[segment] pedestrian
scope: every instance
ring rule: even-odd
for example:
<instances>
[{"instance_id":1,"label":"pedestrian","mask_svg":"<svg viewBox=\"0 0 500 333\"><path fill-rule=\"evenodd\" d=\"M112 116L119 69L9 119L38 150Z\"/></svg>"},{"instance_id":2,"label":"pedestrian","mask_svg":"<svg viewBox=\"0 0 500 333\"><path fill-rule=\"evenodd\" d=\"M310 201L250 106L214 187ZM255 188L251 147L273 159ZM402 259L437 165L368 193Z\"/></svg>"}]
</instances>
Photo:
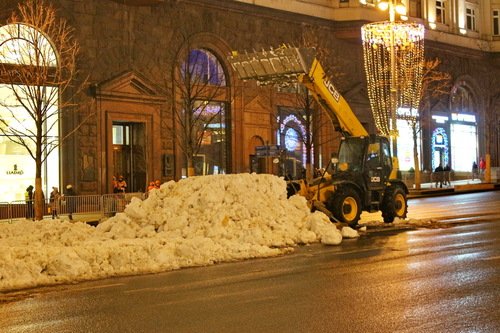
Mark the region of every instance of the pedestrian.
<instances>
[{"instance_id":1,"label":"pedestrian","mask_svg":"<svg viewBox=\"0 0 500 333\"><path fill-rule=\"evenodd\" d=\"M116 184L116 188L115 193L125 193L127 188L127 183L122 175L120 175Z\"/></svg>"},{"instance_id":2,"label":"pedestrian","mask_svg":"<svg viewBox=\"0 0 500 333\"><path fill-rule=\"evenodd\" d=\"M451 169L449 164L445 164L447 165L443 168L444 174L444 179L443 184L446 185L451 185Z\"/></svg>"},{"instance_id":3,"label":"pedestrian","mask_svg":"<svg viewBox=\"0 0 500 333\"><path fill-rule=\"evenodd\" d=\"M153 181L152 180L149 184L148 188L147 189L148 192L156 188L155 186L155 182Z\"/></svg>"},{"instance_id":4,"label":"pedestrian","mask_svg":"<svg viewBox=\"0 0 500 333\"><path fill-rule=\"evenodd\" d=\"M476 162L477 161L473 161L472 168L472 180L474 180L478 174L478 166Z\"/></svg>"},{"instance_id":5,"label":"pedestrian","mask_svg":"<svg viewBox=\"0 0 500 333\"><path fill-rule=\"evenodd\" d=\"M49 201L50 205L49 206L50 212L52 216L52 219L58 218L58 210L60 203L61 195L58 188L58 187L53 186L55 187L52 187L52 191L50 194Z\"/></svg>"},{"instance_id":6,"label":"pedestrian","mask_svg":"<svg viewBox=\"0 0 500 333\"><path fill-rule=\"evenodd\" d=\"M434 170L436 178L436 187L438 186L438 182L440 186L438 187L442 188L443 182L443 176L444 170L441 163Z\"/></svg>"},{"instance_id":7,"label":"pedestrian","mask_svg":"<svg viewBox=\"0 0 500 333\"><path fill-rule=\"evenodd\" d=\"M113 176L112 181L113 194L114 193L118 193L118 182L116 176Z\"/></svg>"},{"instance_id":8,"label":"pedestrian","mask_svg":"<svg viewBox=\"0 0 500 333\"><path fill-rule=\"evenodd\" d=\"M73 213L75 212L76 208L76 193L71 184L68 184L64 193L64 199L66 203L66 206L69 219L72 220L73 218Z\"/></svg>"},{"instance_id":9,"label":"pedestrian","mask_svg":"<svg viewBox=\"0 0 500 333\"><path fill-rule=\"evenodd\" d=\"M26 218L34 220L34 207L33 203L34 195L34 187L30 184L26 189L25 195L26 211Z\"/></svg>"},{"instance_id":10,"label":"pedestrian","mask_svg":"<svg viewBox=\"0 0 500 333\"><path fill-rule=\"evenodd\" d=\"M484 174L486 167L486 162L482 156L480 159L479 166L479 170L481 175L485 175Z\"/></svg>"}]
</instances>

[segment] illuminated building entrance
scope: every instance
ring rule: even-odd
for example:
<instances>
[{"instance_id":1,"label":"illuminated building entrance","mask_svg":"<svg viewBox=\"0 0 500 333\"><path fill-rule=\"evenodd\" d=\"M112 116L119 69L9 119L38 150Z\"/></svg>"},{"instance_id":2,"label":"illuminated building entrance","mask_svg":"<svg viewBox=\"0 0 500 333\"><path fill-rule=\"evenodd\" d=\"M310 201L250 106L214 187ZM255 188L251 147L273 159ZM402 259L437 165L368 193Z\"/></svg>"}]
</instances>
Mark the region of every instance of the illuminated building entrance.
<instances>
[{"instance_id":1,"label":"illuminated building entrance","mask_svg":"<svg viewBox=\"0 0 500 333\"><path fill-rule=\"evenodd\" d=\"M439 115L432 116L434 122L431 140L431 160L433 171L440 163L444 166L449 165L453 171L470 172L474 161L478 162L478 146L476 116L474 114L458 113L451 113L451 116Z\"/></svg>"},{"instance_id":2,"label":"illuminated building entrance","mask_svg":"<svg viewBox=\"0 0 500 333\"><path fill-rule=\"evenodd\" d=\"M98 101L98 112L101 116L100 124L107 124L99 128L101 140L99 144L102 156L99 160L102 178L100 180L102 193L109 193L113 192L112 178L122 175L127 183L127 192L146 191L148 182L163 179L161 170L163 157L159 140L160 126L160 106L164 101L163 97L156 91L156 87L140 74L135 72L127 72L98 85L96 91L96 97Z\"/></svg>"}]
</instances>

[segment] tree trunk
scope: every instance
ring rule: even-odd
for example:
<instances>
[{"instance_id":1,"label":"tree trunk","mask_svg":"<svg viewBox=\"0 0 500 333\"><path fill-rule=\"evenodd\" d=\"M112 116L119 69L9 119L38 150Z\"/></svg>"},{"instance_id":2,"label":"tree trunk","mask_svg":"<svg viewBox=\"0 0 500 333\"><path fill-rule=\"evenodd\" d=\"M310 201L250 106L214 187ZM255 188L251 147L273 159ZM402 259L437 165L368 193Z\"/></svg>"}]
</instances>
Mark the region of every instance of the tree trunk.
<instances>
[{"instance_id":1,"label":"tree trunk","mask_svg":"<svg viewBox=\"0 0 500 333\"><path fill-rule=\"evenodd\" d=\"M413 146L414 166L414 174L415 180L414 178L415 188L417 190L421 189L421 178L420 169L419 164L420 166L419 159L418 149L417 140L417 135L416 124L415 124L413 125L412 126L413 142L414 148Z\"/></svg>"},{"instance_id":2,"label":"tree trunk","mask_svg":"<svg viewBox=\"0 0 500 333\"><path fill-rule=\"evenodd\" d=\"M306 163L305 168L306 174L304 175L307 182L311 182L314 177L314 173L312 161L312 146L310 143L310 139L308 136L308 142L306 149Z\"/></svg>"},{"instance_id":3,"label":"tree trunk","mask_svg":"<svg viewBox=\"0 0 500 333\"><path fill-rule=\"evenodd\" d=\"M44 212L45 206L43 191L42 186L42 180L40 176L36 176L35 181L34 203L35 219L36 220L38 221L43 219ZM37 170L37 174L39 173ZM37 168L38 170L38 165Z\"/></svg>"},{"instance_id":4,"label":"tree trunk","mask_svg":"<svg viewBox=\"0 0 500 333\"><path fill-rule=\"evenodd\" d=\"M309 184L314 177L313 167L312 163L306 163L306 180Z\"/></svg>"},{"instance_id":5,"label":"tree trunk","mask_svg":"<svg viewBox=\"0 0 500 333\"><path fill-rule=\"evenodd\" d=\"M489 183L491 183L491 158L490 154L486 154L485 156L486 166L484 177L484 182Z\"/></svg>"},{"instance_id":6,"label":"tree trunk","mask_svg":"<svg viewBox=\"0 0 500 333\"><path fill-rule=\"evenodd\" d=\"M193 158L191 157L192 158L188 158L187 165L187 176L190 177L195 176L195 169L193 163Z\"/></svg>"}]
</instances>

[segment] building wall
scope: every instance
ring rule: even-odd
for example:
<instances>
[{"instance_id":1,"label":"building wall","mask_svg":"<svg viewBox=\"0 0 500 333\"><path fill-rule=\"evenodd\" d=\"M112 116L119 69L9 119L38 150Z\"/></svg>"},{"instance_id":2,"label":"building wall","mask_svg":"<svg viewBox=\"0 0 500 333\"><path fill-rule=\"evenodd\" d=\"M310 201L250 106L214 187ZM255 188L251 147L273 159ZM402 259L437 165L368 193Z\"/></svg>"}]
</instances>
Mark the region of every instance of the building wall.
<instances>
[{"instance_id":1,"label":"building wall","mask_svg":"<svg viewBox=\"0 0 500 333\"><path fill-rule=\"evenodd\" d=\"M121 120L143 121L148 124L147 178L166 180L180 178L179 151L175 144L171 130L173 99L172 74L175 59L180 49L186 46L187 35L200 47L208 49L217 56L227 73L231 122L231 173L250 171L250 156L258 143L275 143L275 114L283 99L274 89L238 80L232 72L226 58L232 50L261 50L287 43L300 46L302 37L312 25L323 48L330 50L326 67L337 69L331 75L362 122L370 132L375 132L366 92L359 29L366 17L381 18L382 14L351 1L347 4L338 2L312 1L316 8L329 8L324 12L311 11L309 6L304 14L255 5L254 1L190 0L181 1L167 0L151 6L135 6L109 0L60 0L55 3L60 13L75 29L75 35L81 47L79 82L87 80L85 91L78 95L77 102L86 112L63 120L63 132L68 133L87 115L91 118L79 128L76 135L62 144L62 184L75 183L81 193L109 192L113 171L109 169L110 139L110 121ZM452 73L455 80L467 75L477 89L478 111L481 116L481 131L487 131L486 124L498 124L498 105L486 108L487 94L480 88L484 73L498 73L498 54L456 47L436 39L427 44L427 55L442 58L444 68ZM498 127L480 138L482 155L489 144L493 163L498 166ZM7 0L2 9L1 16L5 18L19 1ZM172 174L165 172L165 156L174 157L175 167ZM332 142L322 148L323 162L328 158L328 151L334 149L337 143ZM424 164L429 165L429 157L424 154ZM314 13L330 13L328 17ZM360 9L353 14L353 8Z\"/></svg>"}]
</instances>

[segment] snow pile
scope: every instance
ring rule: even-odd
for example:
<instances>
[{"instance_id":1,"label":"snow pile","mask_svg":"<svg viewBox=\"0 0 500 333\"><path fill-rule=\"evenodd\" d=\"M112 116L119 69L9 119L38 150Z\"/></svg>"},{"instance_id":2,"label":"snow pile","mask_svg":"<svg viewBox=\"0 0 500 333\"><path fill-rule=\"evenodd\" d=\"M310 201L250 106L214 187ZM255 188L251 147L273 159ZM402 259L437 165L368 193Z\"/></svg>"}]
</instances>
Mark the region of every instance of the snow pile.
<instances>
[{"instance_id":1,"label":"snow pile","mask_svg":"<svg viewBox=\"0 0 500 333\"><path fill-rule=\"evenodd\" d=\"M119 275L158 272L198 265L208 265L218 262L279 255L293 250L293 246L316 242L333 245L341 243L343 237L359 237L356 231L346 227L341 232L320 212L310 213L304 198L296 195L287 200L285 180L271 175L237 174L194 177L163 184L159 190L152 191L146 200L135 199L126 207L125 211L101 223L95 228L79 222L75 223L57 220L46 220L37 222L23 221L17 223L0 225L0 290L21 288L39 285L85 280Z\"/></svg>"},{"instance_id":2,"label":"snow pile","mask_svg":"<svg viewBox=\"0 0 500 333\"><path fill-rule=\"evenodd\" d=\"M402 227L428 228L441 228L446 224L438 221L435 219L414 219L416 218L401 219L396 217L392 223L385 223L380 220L364 221L359 225L374 227L395 227L393 226ZM360 231L367 231L362 229L357 229ZM346 236L343 237L347 238Z\"/></svg>"}]
</instances>

